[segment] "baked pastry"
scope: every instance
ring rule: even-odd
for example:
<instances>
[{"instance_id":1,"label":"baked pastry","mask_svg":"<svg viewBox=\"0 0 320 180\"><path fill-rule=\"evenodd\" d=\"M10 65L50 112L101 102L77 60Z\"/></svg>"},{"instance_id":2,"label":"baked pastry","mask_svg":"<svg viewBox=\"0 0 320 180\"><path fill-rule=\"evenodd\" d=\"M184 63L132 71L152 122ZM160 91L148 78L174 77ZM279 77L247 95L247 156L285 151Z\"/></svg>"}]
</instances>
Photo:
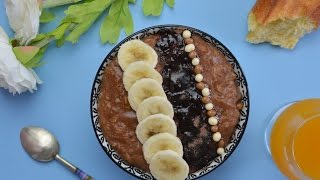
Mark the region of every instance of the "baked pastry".
<instances>
[{"instance_id":1,"label":"baked pastry","mask_svg":"<svg viewBox=\"0 0 320 180\"><path fill-rule=\"evenodd\" d=\"M257 43L268 42L274 45L278 45L284 48L293 49L301 37L310 32L317 29L319 25L320 21L320 0L258 0L254 6L248 16L248 30L247 41L257 44Z\"/></svg>"},{"instance_id":2,"label":"baked pastry","mask_svg":"<svg viewBox=\"0 0 320 180\"><path fill-rule=\"evenodd\" d=\"M223 53L205 39L197 34L193 34L188 30L180 28L172 29L163 28L155 33L143 36L141 40L132 40L122 44L117 54L105 67L100 90L98 108L99 123L104 136L119 155L129 164L150 173L158 179L162 179L168 176L184 178L190 173L196 172L206 166L218 156L225 154L225 148L230 142L232 136L239 122L240 112L243 108L242 101L242 96L236 81L237 76ZM177 167L170 168L165 171L160 172L163 161L178 165L179 169L176 174ZM167 168L171 166L162 166Z\"/></svg>"}]
</instances>

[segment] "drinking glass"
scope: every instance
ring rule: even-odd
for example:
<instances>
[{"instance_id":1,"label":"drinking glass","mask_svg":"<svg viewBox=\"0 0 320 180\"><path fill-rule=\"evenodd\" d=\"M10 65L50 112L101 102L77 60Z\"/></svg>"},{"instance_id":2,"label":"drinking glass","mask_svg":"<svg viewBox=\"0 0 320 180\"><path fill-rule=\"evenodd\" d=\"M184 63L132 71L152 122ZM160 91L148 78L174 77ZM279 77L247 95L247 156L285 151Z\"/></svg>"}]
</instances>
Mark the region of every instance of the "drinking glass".
<instances>
[{"instance_id":1,"label":"drinking glass","mask_svg":"<svg viewBox=\"0 0 320 180\"><path fill-rule=\"evenodd\" d=\"M312 99L307 99L291 102L284 104L271 114L270 121L265 132L265 141L267 149L273 159L273 160L282 173L290 179L301 179L305 180L314 179L320 179L320 104L320 98L314 98Z\"/></svg>"}]
</instances>

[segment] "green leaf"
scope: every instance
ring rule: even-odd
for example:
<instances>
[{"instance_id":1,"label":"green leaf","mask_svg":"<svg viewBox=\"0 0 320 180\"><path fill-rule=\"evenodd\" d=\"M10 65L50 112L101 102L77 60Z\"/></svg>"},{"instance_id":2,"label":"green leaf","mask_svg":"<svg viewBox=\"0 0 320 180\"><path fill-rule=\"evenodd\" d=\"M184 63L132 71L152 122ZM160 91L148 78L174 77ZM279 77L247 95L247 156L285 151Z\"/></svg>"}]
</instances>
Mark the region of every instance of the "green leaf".
<instances>
[{"instance_id":1,"label":"green leaf","mask_svg":"<svg viewBox=\"0 0 320 180\"><path fill-rule=\"evenodd\" d=\"M108 7L114 0L95 0L93 1L69 6L65 13L67 15L66 18L74 18L75 21L81 22L85 16L96 13L100 13Z\"/></svg>"},{"instance_id":2,"label":"green leaf","mask_svg":"<svg viewBox=\"0 0 320 180\"><path fill-rule=\"evenodd\" d=\"M65 38L64 37L62 38L57 40L56 43L57 47L61 47L65 42Z\"/></svg>"},{"instance_id":3,"label":"green leaf","mask_svg":"<svg viewBox=\"0 0 320 180\"><path fill-rule=\"evenodd\" d=\"M127 2L132 3L133 3L133 4L137 1L135 0L130 0Z\"/></svg>"},{"instance_id":4,"label":"green leaf","mask_svg":"<svg viewBox=\"0 0 320 180\"><path fill-rule=\"evenodd\" d=\"M67 5L70 4L78 3L79 1L83 1L81 0L41 0L42 2L42 8L47 9L56 7L61 6Z\"/></svg>"},{"instance_id":5,"label":"green leaf","mask_svg":"<svg viewBox=\"0 0 320 180\"><path fill-rule=\"evenodd\" d=\"M57 40L62 38L62 36L63 38L65 34L71 23L62 23L64 24L60 24L55 30L48 34L54 36L55 40L56 38Z\"/></svg>"},{"instance_id":6,"label":"green leaf","mask_svg":"<svg viewBox=\"0 0 320 180\"><path fill-rule=\"evenodd\" d=\"M65 40L65 35L72 25L72 23L68 22L64 22L66 23L61 23L56 29L48 34L48 36L52 36L56 39L56 43L57 47L61 47L64 44Z\"/></svg>"},{"instance_id":7,"label":"green leaf","mask_svg":"<svg viewBox=\"0 0 320 180\"><path fill-rule=\"evenodd\" d=\"M72 42L72 43L76 43L82 34L86 32L91 26L93 24L100 14L96 13L94 14L88 15L87 17L83 17L83 22L80 23L76 25L74 29L69 34L66 38L66 40Z\"/></svg>"},{"instance_id":8,"label":"green leaf","mask_svg":"<svg viewBox=\"0 0 320 180\"><path fill-rule=\"evenodd\" d=\"M62 21L63 23L68 22L73 24L74 26L70 31L70 33L66 36L66 40L72 42L72 43L76 43L82 34L84 34L91 26L102 13L116 0L93 0L95 1L90 1L80 4L73 5L69 6L65 13L67 15Z\"/></svg>"},{"instance_id":9,"label":"green leaf","mask_svg":"<svg viewBox=\"0 0 320 180\"><path fill-rule=\"evenodd\" d=\"M159 16L161 14L163 7L164 0L143 0L142 8L143 8L144 15L147 16L151 15L155 16Z\"/></svg>"},{"instance_id":10,"label":"green leaf","mask_svg":"<svg viewBox=\"0 0 320 180\"><path fill-rule=\"evenodd\" d=\"M40 48L36 46L18 46L13 48L13 51L16 57L22 64L26 64L27 63L38 53Z\"/></svg>"},{"instance_id":11,"label":"green leaf","mask_svg":"<svg viewBox=\"0 0 320 180\"><path fill-rule=\"evenodd\" d=\"M40 18L40 23L47 23L52 21L56 18L55 17L54 13L50 12L46 10L42 10L42 12Z\"/></svg>"},{"instance_id":12,"label":"green leaf","mask_svg":"<svg viewBox=\"0 0 320 180\"><path fill-rule=\"evenodd\" d=\"M47 46L40 48L36 46L21 46L13 48L13 50L17 58L25 67L30 68L38 67L39 66L43 64L40 62L44 54L47 47Z\"/></svg>"},{"instance_id":13,"label":"green leaf","mask_svg":"<svg viewBox=\"0 0 320 180\"><path fill-rule=\"evenodd\" d=\"M166 0L167 5L172 8L173 8L175 4L175 0Z\"/></svg>"},{"instance_id":14,"label":"green leaf","mask_svg":"<svg viewBox=\"0 0 320 180\"><path fill-rule=\"evenodd\" d=\"M29 43L32 44L36 42L38 42L42 40L48 36L45 34L37 34L37 36Z\"/></svg>"},{"instance_id":15,"label":"green leaf","mask_svg":"<svg viewBox=\"0 0 320 180\"><path fill-rule=\"evenodd\" d=\"M108 42L112 43L116 43L117 42L120 35L120 32L123 27L127 35L131 34L133 31L133 21L132 16L129 9L128 0L117 0L117 1L113 3L109 11L109 13L104 20L102 24L100 29L100 33L101 41L104 43Z\"/></svg>"},{"instance_id":16,"label":"green leaf","mask_svg":"<svg viewBox=\"0 0 320 180\"><path fill-rule=\"evenodd\" d=\"M45 47L40 48L39 52L30 60L25 64L24 63L25 67L29 68L33 68L41 66L44 63L40 61L43 57L47 48L47 46L43 46Z\"/></svg>"}]
</instances>

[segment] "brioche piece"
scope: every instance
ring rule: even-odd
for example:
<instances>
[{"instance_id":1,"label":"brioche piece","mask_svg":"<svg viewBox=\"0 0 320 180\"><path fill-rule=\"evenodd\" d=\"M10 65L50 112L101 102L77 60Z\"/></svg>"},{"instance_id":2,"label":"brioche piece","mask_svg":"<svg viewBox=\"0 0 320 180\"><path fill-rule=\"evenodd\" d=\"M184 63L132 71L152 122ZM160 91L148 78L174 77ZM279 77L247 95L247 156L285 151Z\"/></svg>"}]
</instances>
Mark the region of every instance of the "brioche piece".
<instances>
[{"instance_id":1,"label":"brioche piece","mask_svg":"<svg viewBox=\"0 0 320 180\"><path fill-rule=\"evenodd\" d=\"M268 42L274 45L278 45L284 48L293 49L300 38L306 34L312 31L317 29L320 23L320 0L257 0L248 17L248 30L247 41L256 44L264 42Z\"/></svg>"}]
</instances>

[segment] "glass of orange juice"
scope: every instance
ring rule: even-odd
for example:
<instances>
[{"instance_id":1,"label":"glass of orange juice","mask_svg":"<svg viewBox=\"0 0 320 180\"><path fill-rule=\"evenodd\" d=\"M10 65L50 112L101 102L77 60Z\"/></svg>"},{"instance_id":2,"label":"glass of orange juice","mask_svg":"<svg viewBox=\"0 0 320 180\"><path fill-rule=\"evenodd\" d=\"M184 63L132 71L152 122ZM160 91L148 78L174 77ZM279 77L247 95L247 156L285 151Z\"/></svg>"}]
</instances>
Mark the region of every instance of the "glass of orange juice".
<instances>
[{"instance_id":1,"label":"glass of orange juice","mask_svg":"<svg viewBox=\"0 0 320 180\"><path fill-rule=\"evenodd\" d=\"M313 98L289 103L283 106L275 112L265 133L265 137L267 148L275 163L284 175L285 175L290 179L311 179L320 180L320 98Z\"/></svg>"}]
</instances>

